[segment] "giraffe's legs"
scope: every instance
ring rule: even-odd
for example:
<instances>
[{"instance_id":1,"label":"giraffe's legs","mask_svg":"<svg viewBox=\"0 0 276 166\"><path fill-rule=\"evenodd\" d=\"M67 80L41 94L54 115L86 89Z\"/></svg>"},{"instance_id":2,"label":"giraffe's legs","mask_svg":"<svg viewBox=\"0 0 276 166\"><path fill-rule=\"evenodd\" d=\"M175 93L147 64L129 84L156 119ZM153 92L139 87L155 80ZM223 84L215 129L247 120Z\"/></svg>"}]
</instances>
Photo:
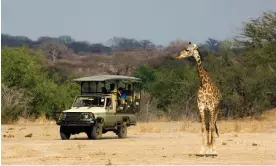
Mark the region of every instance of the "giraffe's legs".
<instances>
[{"instance_id":1,"label":"giraffe's legs","mask_svg":"<svg viewBox=\"0 0 276 166\"><path fill-rule=\"evenodd\" d=\"M213 154L217 153L213 151L213 149L215 145L215 136L214 138L215 130L214 116L214 112L211 112L210 126L209 131L209 146L208 144L209 152L207 153Z\"/></svg>"},{"instance_id":2,"label":"giraffe's legs","mask_svg":"<svg viewBox=\"0 0 276 166\"><path fill-rule=\"evenodd\" d=\"M207 133L205 123L204 107L205 106L199 106L199 111L201 118L201 123L202 127L201 125L202 138L202 142L201 149L199 153L201 154L205 154L206 150L206 148L205 148L207 143L206 141L208 140L206 136L207 136L206 131Z\"/></svg>"},{"instance_id":3,"label":"giraffe's legs","mask_svg":"<svg viewBox=\"0 0 276 166\"><path fill-rule=\"evenodd\" d=\"M206 115L206 127L207 131L205 132L207 132L206 136L207 142L207 147L206 154L210 154L211 152L212 139L212 135L211 135L212 133L211 128L212 124L211 126L211 120L212 112L208 107L208 111L207 109L205 113Z\"/></svg>"},{"instance_id":4,"label":"giraffe's legs","mask_svg":"<svg viewBox=\"0 0 276 166\"><path fill-rule=\"evenodd\" d=\"M215 135L214 130L213 128L212 135L212 144L211 151L212 149L211 153L213 154L217 154L216 150L215 141L214 133ZM217 118L219 111L218 112L218 107L216 107L214 111L214 112L213 116L214 115L213 119L214 119L212 124L214 129L215 127L215 123L216 125Z\"/></svg>"},{"instance_id":5,"label":"giraffe's legs","mask_svg":"<svg viewBox=\"0 0 276 166\"><path fill-rule=\"evenodd\" d=\"M208 137L207 135L208 139L208 149L207 153L210 154L217 154L215 148L215 124L217 117L217 109L215 108L216 109L209 108L210 114L209 128Z\"/></svg>"}]
</instances>

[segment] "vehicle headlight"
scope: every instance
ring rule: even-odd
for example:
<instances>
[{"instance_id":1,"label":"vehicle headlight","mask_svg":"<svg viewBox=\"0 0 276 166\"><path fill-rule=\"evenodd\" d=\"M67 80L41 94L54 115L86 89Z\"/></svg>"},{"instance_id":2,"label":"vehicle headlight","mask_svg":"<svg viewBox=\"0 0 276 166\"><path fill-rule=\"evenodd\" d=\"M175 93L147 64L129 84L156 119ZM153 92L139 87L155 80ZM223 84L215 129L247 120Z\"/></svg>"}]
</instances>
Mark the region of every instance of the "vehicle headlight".
<instances>
[{"instance_id":1,"label":"vehicle headlight","mask_svg":"<svg viewBox=\"0 0 276 166\"><path fill-rule=\"evenodd\" d=\"M62 120L66 119L67 113L62 113L59 119L64 119Z\"/></svg>"}]
</instances>

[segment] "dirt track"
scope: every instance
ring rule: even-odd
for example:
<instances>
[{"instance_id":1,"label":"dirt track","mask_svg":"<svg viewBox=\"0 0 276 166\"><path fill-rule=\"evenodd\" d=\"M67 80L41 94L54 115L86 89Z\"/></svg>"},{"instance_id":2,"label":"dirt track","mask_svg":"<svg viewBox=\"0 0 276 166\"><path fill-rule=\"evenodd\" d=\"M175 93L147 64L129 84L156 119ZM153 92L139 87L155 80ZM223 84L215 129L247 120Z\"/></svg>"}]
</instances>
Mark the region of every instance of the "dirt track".
<instances>
[{"instance_id":1,"label":"dirt track","mask_svg":"<svg viewBox=\"0 0 276 166\"><path fill-rule=\"evenodd\" d=\"M88 140L85 134L81 134L72 136L71 140L65 141L60 139L58 126L52 124L48 125L38 125L30 124L28 125L2 125L2 164L196 164L203 164L207 163L220 164L276 164L276 132L266 133L225 133L220 135L216 142L218 155L217 157L198 157L189 154L196 154L200 147L200 134L188 132L174 132L168 133L164 132L154 133L137 133L135 127L129 128L128 139L118 139L114 133L106 133L101 140ZM32 137L26 137L24 136L32 132ZM255 142L255 146L251 145Z\"/></svg>"}]
</instances>

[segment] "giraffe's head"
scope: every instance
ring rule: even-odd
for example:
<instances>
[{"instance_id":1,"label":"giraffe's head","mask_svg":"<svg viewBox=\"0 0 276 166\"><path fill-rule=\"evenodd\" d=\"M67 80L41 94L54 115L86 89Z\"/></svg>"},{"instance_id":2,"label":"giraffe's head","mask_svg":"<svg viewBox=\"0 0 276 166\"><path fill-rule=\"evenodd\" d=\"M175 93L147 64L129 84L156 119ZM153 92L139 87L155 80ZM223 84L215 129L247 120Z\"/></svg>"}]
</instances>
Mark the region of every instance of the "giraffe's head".
<instances>
[{"instance_id":1,"label":"giraffe's head","mask_svg":"<svg viewBox=\"0 0 276 166\"><path fill-rule=\"evenodd\" d=\"M194 56L195 52L196 50L197 52L198 46L195 44L191 44L191 42L189 42L189 46L185 49L179 52L177 56L176 55L176 59L182 59L188 57Z\"/></svg>"}]
</instances>

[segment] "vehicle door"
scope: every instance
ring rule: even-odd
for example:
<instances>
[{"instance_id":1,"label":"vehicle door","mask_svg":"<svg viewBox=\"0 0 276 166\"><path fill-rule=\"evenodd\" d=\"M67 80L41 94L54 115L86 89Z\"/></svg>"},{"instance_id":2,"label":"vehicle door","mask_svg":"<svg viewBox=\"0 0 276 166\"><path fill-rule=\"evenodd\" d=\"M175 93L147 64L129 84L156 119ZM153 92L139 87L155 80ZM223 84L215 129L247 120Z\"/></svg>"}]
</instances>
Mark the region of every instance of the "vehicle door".
<instances>
[{"instance_id":1,"label":"vehicle door","mask_svg":"<svg viewBox=\"0 0 276 166\"><path fill-rule=\"evenodd\" d=\"M105 125L108 127L113 127L115 125L116 121L116 108L113 108L114 106L113 102L111 98L106 98L106 120Z\"/></svg>"}]
</instances>

